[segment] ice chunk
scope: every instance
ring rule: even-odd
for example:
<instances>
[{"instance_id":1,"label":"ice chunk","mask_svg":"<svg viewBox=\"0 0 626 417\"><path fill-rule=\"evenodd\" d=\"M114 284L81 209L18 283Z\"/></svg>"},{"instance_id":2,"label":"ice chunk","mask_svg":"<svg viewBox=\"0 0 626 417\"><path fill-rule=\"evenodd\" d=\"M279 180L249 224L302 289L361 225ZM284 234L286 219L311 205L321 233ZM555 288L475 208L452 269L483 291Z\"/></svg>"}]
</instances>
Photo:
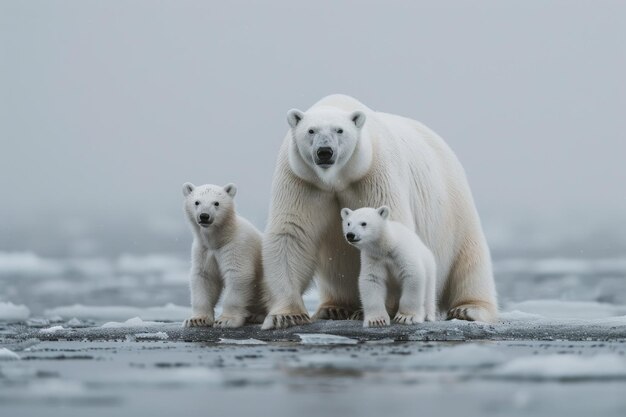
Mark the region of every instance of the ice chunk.
<instances>
[{"instance_id":1,"label":"ice chunk","mask_svg":"<svg viewBox=\"0 0 626 417\"><path fill-rule=\"evenodd\" d=\"M247 339L236 339L220 338L219 343L223 344L244 345L263 345L267 344L266 342L256 339L251 338Z\"/></svg>"},{"instance_id":2,"label":"ice chunk","mask_svg":"<svg viewBox=\"0 0 626 417\"><path fill-rule=\"evenodd\" d=\"M49 328L40 329L39 332L43 334L51 334L56 333L56 332L65 330L63 327L63 326L58 325L60 326L53 326Z\"/></svg>"},{"instance_id":3,"label":"ice chunk","mask_svg":"<svg viewBox=\"0 0 626 417\"><path fill-rule=\"evenodd\" d=\"M61 262L42 258L31 252L0 252L0 276L21 276L25 275L32 276L52 276L60 274L64 269Z\"/></svg>"},{"instance_id":4,"label":"ice chunk","mask_svg":"<svg viewBox=\"0 0 626 417\"><path fill-rule=\"evenodd\" d=\"M10 302L0 302L0 321L15 322L21 321L25 321L30 315L30 311L27 306L21 305L16 305Z\"/></svg>"},{"instance_id":5,"label":"ice chunk","mask_svg":"<svg viewBox=\"0 0 626 417\"><path fill-rule=\"evenodd\" d=\"M105 328L116 328L137 327L159 326L165 324L162 322L144 321L139 317L135 317L122 322L109 322L105 323L100 327Z\"/></svg>"},{"instance_id":6,"label":"ice chunk","mask_svg":"<svg viewBox=\"0 0 626 417\"><path fill-rule=\"evenodd\" d=\"M125 320L130 317L138 317L144 320L155 320L182 321L190 316L191 312L190 307L183 307L169 303L161 307L150 307L142 308L127 306L86 306L79 304L53 308L44 311L45 316L52 316L57 315L66 318L90 319L116 321Z\"/></svg>"},{"instance_id":7,"label":"ice chunk","mask_svg":"<svg viewBox=\"0 0 626 417\"><path fill-rule=\"evenodd\" d=\"M20 357L14 352L6 348L0 348L0 361L20 360Z\"/></svg>"},{"instance_id":8,"label":"ice chunk","mask_svg":"<svg viewBox=\"0 0 626 417\"><path fill-rule=\"evenodd\" d=\"M352 339L347 337L329 334L316 334L312 333L308 334L305 333L301 334L297 333L296 335L300 337L302 344L309 345L336 345L357 344L359 340Z\"/></svg>"},{"instance_id":9,"label":"ice chunk","mask_svg":"<svg viewBox=\"0 0 626 417\"><path fill-rule=\"evenodd\" d=\"M71 327L78 327L83 326L83 324L80 320L75 317L74 317L67 322L67 325Z\"/></svg>"},{"instance_id":10,"label":"ice chunk","mask_svg":"<svg viewBox=\"0 0 626 417\"><path fill-rule=\"evenodd\" d=\"M603 303L596 302L578 301L546 300L530 300L508 305L507 310L517 311L519 317L519 312L540 316L552 319L595 319L619 316L626 314L626 307Z\"/></svg>"}]
</instances>

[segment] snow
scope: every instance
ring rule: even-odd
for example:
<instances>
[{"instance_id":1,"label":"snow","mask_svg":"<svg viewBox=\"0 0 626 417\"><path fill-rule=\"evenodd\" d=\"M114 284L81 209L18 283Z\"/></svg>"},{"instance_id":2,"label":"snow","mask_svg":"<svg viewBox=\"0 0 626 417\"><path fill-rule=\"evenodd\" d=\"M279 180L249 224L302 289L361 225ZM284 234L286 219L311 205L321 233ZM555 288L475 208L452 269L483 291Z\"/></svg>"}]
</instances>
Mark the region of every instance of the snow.
<instances>
[{"instance_id":1,"label":"snow","mask_svg":"<svg viewBox=\"0 0 626 417\"><path fill-rule=\"evenodd\" d=\"M67 325L71 327L75 327L82 326L83 324L80 320L75 317L74 317L67 322Z\"/></svg>"},{"instance_id":2,"label":"snow","mask_svg":"<svg viewBox=\"0 0 626 417\"><path fill-rule=\"evenodd\" d=\"M21 358L16 353L6 348L0 348L0 361L7 361L18 360Z\"/></svg>"},{"instance_id":3,"label":"snow","mask_svg":"<svg viewBox=\"0 0 626 417\"><path fill-rule=\"evenodd\" d=\"M626 359L620 356L612 354L604 354L587 357L569 354L564 355L531 356L514 359L500 366L492 372L493 375L504 377L512 377L528 379L573 379L596 378L626 378Z\"/></svg>"},{"instance_id":4,"label":"snow","mask_svg":"<svg viewBox=\"0 0 626 417\"><path fill-rule=\"evenodd\" d=\"M137 327L160 326L164 324L163 322L147 321L142 320L140 317L135 317L122 322L109 322L105 323L100 327L105 328L116 328Z\"/></svg>"},{"instance_id":5,"label":"snow","mask_svg":"<svg viewBox=\"0 0 626 417\"><path fill-rule=\"evenodd\" d=\"M0 321L15 322L21 321L25 321L30 316L30 312L29 308L23 305L16 305L10 302L0 302Z\"/></svg>"},{"instance_id":6,"label":"snow","mask_svg":"<svg viewBox=\"0 0 626 417\"><path fill-rule=\"evenodd\" d=\"M169 303L161 307L147 307L143 308L127 306L88 306L77 304L70 306L63 306L45 310L44 316L60 316L64 318L70 318L89 319L117 321L127 319L130 317L138 317L144 320L181 321L189 317L191 312L190 307L183 307Z\"/></svg>"},{"instance_id":7,"label":"snow","mask_svg":"<svg viewBox=\"0 0 626 417\"><path fill-rule=\"evenodd\" d=\"M57 332L60 331L67 330L62 326L53 326L49 328L40 329L39 332L43 334L52 334Z\"/></svg>"},{"instance_id":8,"label":"snow","mask_svg":"<svg viewBox=\"0 0 626 417\"><path fill-rule=\"evenodd\" d=\"M295 334L301 339L301 344L308 345L336 345L357 344L359 340L352 339L347 337L329 334L318 334L312 333L308 334L302 333Z\"/></svg>"},{"instance_id":9,"label":"snow","mask_svg":"<svg viewBox=\"0 0 626 417\"><path fill-rule=\"evenodd\" d=\"M167 340L169 337L167 333L159 331L160 332L148 333L138 333L134 335L135 339L140 340Z\"/></svg>"}]
</instances>

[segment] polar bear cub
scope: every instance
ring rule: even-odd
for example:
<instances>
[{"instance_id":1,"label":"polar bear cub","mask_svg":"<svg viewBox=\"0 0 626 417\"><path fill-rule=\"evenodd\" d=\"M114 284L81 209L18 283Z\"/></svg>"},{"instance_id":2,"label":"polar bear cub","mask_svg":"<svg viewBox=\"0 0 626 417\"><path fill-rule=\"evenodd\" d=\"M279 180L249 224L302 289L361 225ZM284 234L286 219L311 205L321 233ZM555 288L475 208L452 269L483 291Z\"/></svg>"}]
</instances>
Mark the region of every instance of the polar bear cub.
<instances>
[{"instance_id":1,"label":"polar bear cub","mask_svg":"<svg viewBox=\"0 0 626 417\"><path fill-rule=\"evenodd\" d=\"M262 263L261 259L262 237L259 231L245 219L236 214L233 199L238 191L234 183L223 186L209 185L196 186L187 182L183 186L184 210L194 236L192 247L192 261L190 277L192 316L182 324L186 327L204 326L233 327L242 326L246 321L253 322L262 321L265 314L262 286ZM223 291L223 314L214 321L214 309Z\"/></svg>"},{"instance_id":2,"label":"polar bear cub","mask_svg":"<svg viewBox=\"0 0 626 417\"><path fill-rule=\"evenodd\" d=\"M341 210L342 224L344 236L348 243L359 249L361 254L361 266L359 278L359 289L364 318L364 327L377 327L390 325L390 317L387 310L388 290L394 284L400 291L399 301L391 302L398 308L393 321L397 323L410 324L436 320L436 263L433 255L416 233L400 223L389 219L390 210L386 205L377 209L365 207L354 211L347 208Z\"/></svg>"}]
</instances>

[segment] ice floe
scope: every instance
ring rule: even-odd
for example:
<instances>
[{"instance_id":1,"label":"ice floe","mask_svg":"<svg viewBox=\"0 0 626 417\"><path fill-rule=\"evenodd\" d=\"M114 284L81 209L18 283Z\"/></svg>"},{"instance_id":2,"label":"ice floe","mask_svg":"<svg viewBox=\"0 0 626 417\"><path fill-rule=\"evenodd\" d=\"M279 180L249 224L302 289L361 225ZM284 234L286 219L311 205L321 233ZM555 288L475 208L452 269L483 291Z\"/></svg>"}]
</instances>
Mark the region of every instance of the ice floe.
<instances>
[{"instance_id":1,"label":"ice floe","mask_svg":"<svg viewBox=\"0 0 626 417\"><path fill-rule=\"evenodd\" d=\"M16 305L10 302L0 302L0 321L13 322L24 321L29 318L30 314L29 308L24 305Z\"/></svg>"}]
</instances>

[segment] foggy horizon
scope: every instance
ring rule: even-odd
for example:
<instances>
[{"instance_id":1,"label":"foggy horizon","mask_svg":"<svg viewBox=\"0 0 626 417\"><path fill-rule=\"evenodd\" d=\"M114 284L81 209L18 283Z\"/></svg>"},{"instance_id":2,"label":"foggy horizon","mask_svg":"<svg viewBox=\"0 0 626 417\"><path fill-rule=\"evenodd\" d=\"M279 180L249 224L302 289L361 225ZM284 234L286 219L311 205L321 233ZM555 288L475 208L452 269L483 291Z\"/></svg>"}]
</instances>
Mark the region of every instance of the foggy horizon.
<instances>
[{"instance_id":1,"label":"foggy horizon","mask_svg":"<svg viewBox=\"0 0 626 417\"><path fill-rule=\"evenodd\" d=\"M626 65L624 14L626 2L566 2L502 4L492 0L470 5L459 0L443 3L326 1L297 5L282 0L264 4L248 2L225 3L185 2L180 3L122 2L41 1L0 3L0 137L2 141L0 185L5 192L0 207L0 251L31 251L44 255L92 256L100 254L188 251L191 237L182 214L182 183L238 184L238 211L261 229L265 226L276 154L288 128L285 114L291 108L305 109L324 96L337 92L352 95L372 109L418 119L439 134L453 149L463 164L492 249L496 252L520 248L566 255L614 256L626 249L625 139Z\"/></svg>"}]
</instances>

